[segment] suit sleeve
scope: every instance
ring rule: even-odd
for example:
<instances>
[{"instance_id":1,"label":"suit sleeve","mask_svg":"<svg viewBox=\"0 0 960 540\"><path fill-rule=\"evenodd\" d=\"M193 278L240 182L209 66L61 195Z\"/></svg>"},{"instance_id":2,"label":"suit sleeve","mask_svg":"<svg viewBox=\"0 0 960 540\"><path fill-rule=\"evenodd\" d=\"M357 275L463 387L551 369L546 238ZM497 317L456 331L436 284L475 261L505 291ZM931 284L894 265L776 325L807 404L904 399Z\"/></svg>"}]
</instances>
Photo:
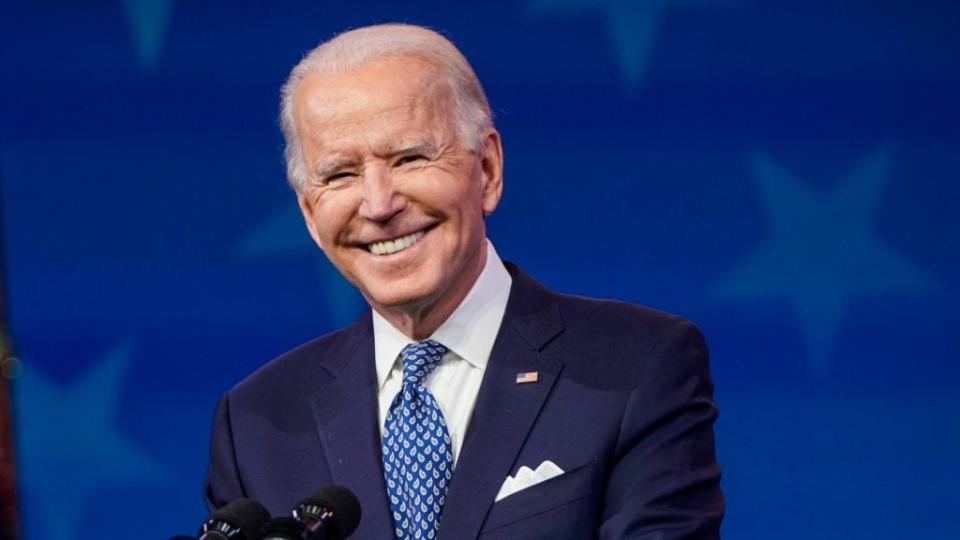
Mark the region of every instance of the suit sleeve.
<instances>
[{"instance_id":1,"label":"suit sleeve","mask_svg":"<svg viewBox=\"0 0 960 540\"><path fill-rule=\"evenodd\" d=\"M210 449L210 458L203 490L203 497L208 508L211 512L234 499L246 496L240 477L237 465L229 407L229 394L225 394L219 401L214 417Z\"/></svg>"},{"instance_id":2,"label":"suit sleeve","mask_svg":"<svg viewBox=\"0 0 960 540\"><path fill-rule=\"evenodd\" d=\"M709 374L707 349L701 331L684 320L670 328L639 364L638 383L627 400L613 464L605 493L600 539L701 540L717 539L724 510L724 499L719 485L721 473L715 457L713 424L718 415L713 399L713 385Z\"/></svg>"}]
</instances>

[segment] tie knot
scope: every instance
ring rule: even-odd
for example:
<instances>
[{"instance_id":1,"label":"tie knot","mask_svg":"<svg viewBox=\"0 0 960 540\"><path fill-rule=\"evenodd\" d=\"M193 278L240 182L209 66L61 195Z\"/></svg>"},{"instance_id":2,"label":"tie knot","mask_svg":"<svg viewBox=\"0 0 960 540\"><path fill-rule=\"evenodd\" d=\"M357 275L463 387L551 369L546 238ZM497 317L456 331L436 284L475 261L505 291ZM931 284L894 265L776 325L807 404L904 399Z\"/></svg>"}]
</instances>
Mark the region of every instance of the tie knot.
<instances>
[{"instance_id":1,"label":"tie knot","mask_svg":"<svg viewBox=\"0 0 960 540\"><path fill-rule=\"evenodd\" d=\"M437 366L448 349L433 339L407 345L400 354L403 364L403 383L421 384L433 369Z\"/></svg>"}]
</instances>

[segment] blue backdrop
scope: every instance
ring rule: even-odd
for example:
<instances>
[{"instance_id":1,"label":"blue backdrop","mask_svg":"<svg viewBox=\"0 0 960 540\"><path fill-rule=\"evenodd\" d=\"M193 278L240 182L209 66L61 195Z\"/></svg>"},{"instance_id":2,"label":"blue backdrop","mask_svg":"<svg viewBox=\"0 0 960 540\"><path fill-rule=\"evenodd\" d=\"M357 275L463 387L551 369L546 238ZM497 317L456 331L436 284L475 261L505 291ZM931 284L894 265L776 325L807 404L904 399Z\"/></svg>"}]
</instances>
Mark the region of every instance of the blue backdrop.
<instances>
[{"instance_id":1,"label":"blue backdrop","mask_svg":"<svg viewBox=\"0 0 960 540\"><path fill-rule=\"evenodd\" d=\"M729 507L723 533L732 539L958 539L957 488L960 483L960 341L956 328L960 295L960 187L960 7L951 2L729 2L684 0L545 0L459 3L117 0L91 2L5 0L0 6L2 57L0 168L12 331L25 369L14 384L24 523L27 540L120 539L131 520L144 539L191 531L206 514L200 496L212 409L219 394L272 356L352 319L364 305L311 244L285 183L276 118L278 86L304 52L340 29L376 22L408 21L445 29L472 61L490 96L506 148L506 190L502 205L488 223L498 251L556 290L619 298L684 314L702 326L710 342L721 417L715 429Z\"/></svg>"}]
</instances>

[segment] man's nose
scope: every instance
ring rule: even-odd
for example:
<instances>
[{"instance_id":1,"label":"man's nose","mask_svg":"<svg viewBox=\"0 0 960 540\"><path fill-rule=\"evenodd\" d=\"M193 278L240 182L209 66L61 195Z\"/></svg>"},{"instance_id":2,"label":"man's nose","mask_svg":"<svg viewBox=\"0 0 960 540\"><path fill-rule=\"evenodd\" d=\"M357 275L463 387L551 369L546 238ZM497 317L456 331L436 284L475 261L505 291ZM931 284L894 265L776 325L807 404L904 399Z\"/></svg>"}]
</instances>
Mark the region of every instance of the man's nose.
<instances>
[{"instance_id":1,"label":"man's nose","mask_svg":"<svg viewBox=\"0 0 960 540\"><path fill-rule=\"evenodd\" d=\"M406 204L405 198L397 191L395 181L387 168L379 165L367 167L362 181L363 197L359 211L360 216L368 220L380 222L386 221L402 211Z\"/></svg>"}]
</instances>

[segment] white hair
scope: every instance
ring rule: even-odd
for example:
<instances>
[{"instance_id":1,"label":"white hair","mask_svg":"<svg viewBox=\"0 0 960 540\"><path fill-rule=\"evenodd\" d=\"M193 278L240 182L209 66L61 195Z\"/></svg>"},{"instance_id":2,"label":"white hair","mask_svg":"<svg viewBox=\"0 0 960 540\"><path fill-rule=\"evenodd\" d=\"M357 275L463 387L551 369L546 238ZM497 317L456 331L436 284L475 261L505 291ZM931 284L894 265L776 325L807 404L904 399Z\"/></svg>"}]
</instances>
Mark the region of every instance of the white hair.
<instances>
[{"instance_id":1,"label":"white hair","mask_svg":"<svg viewBox=\"0 0 960 540\"><path fill-rule=\"evenodd\" d=\"M281 89L280 122L286 145L284 153L289 184L298 193L306 183L307 171L296 129L293 110L293 95L297 86L307 75L341 73L368 62L399 56L412 56L425 60L434 65L450 87L453 101L453 121L460 137L476 150L485 130L493 126L491 110L479 80L464 56L446 37L428 28L405 24L384 24L364 27L344 32L314 48L293 68Z\"/></svg>"}]
</instances>

